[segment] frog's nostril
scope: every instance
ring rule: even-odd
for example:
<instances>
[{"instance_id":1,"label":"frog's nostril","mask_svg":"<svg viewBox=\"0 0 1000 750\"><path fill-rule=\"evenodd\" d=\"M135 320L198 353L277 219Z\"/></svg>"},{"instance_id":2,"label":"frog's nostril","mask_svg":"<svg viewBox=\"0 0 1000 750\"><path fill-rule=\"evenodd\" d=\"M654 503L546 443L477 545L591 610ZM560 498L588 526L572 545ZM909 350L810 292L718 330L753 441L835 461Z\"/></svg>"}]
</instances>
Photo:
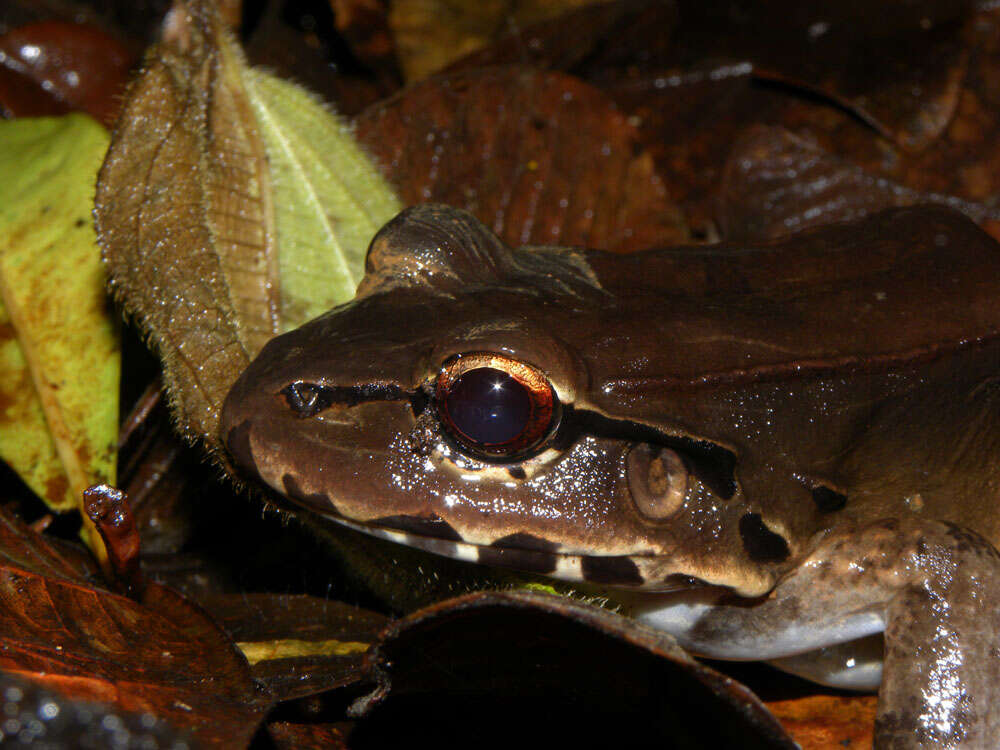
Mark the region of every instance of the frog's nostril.
<instances>
[{"instance_id":1,"label":"frog's nostril","mask_svg":"<svg viewBox=\"0 0 1000 750\"><path fill-rule=\"evenodd\" d=\"M681 457L674 451L668 448L642 443L631 448L627 460L627 476L630 492L637 509L647 519L657 521L663 520L673 515L681 506L687 495L689 487L689 473Z\"/></svg>"},{"instance_id":2,"label":"frog's nostril","mask_svg":"<svg viewBox=\"0 0 1000 750\"><path fill-rule=\"evenodd\" d=\"M290 408L300 417L310 417L329 407L333 400L331 389L315 384L301 381L297 381L285 387L281 392Z\"/></svg>"}]
</instances>

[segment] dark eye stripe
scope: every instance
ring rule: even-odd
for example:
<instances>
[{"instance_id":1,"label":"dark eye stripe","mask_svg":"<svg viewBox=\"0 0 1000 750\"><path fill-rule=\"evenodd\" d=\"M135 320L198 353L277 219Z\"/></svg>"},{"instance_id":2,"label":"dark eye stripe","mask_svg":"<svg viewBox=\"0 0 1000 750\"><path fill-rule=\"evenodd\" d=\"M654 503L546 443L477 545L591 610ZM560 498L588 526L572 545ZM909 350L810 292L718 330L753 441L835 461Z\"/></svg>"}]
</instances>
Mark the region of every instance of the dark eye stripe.
<instances>
[{"instance_id":1,"label":"dark eye stripe","mask_svg":"<svg viewBox=\"0 0 1000 750\"><path fill-rule=\"evenodd\" d=\"M667 434L650 426L622 419L614 419L588 410L576 409L564 404L558 432L551 443L558 449L566 450L583 435L590 435L635 443L664 446L681 454L693 474L716 495L727 500L733 497L737 488L735 475L736 455L726 447L709 441Z\"/></svg>"},{"instance_id":2,"label":"dark eye stripe","mask_svg":"<svg viewBox=\"0 0 1000 750\"><path fill-rule=\"evenodd\" d=\"M415 396L395 385L387 384L374 384L352 387L331 387L305 381L296 381L283 388L279 393L285 400L288 406L299 416L304 418L313 416L336 404L354 406L360 403L374 401L391 401L414 400Z\"/></svg>"},{"instance_id":3,"label":"dark eye stripe","mask_svg":"<svg viewBox=\"0 0 1000 750\"><path fill-rule=\"evenodd\" d=\"M309 417L329 407L332 402L332 396L331 389L311 383L303 382L295 382L285 387L281 392L290 408L302 417Z\"/></svg>"}]
</instances>

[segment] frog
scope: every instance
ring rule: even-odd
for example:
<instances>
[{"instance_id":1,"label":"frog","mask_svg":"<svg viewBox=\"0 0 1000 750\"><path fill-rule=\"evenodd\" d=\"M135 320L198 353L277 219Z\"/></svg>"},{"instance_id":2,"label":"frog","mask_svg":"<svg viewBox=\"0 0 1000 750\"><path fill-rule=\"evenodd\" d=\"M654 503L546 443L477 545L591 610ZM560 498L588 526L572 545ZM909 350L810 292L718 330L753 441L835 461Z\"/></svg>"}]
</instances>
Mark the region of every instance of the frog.
<instances>
[{"instance_id":1,"label":"frog","mask_svg":"<svg viewBox=\"0 0 1000 750\"><path fill-rule=\"evenodd\" d=\"M668 633L697 656L727 660L762 660L826 685L878 692L875 747L986 747L1000 739L1000 712L991 708L1000 685L1000 363L1000 244L965 216L941 205L898 208L756 244L696 244L621 255L583 248L509 247L469 212L425 203L405 210L376 233L355 299L269 342L231 388L222 409L220 431L237 472L302 510L367 535L451 559L614 592L630 616Z\"/></svg>"}]
</instances>

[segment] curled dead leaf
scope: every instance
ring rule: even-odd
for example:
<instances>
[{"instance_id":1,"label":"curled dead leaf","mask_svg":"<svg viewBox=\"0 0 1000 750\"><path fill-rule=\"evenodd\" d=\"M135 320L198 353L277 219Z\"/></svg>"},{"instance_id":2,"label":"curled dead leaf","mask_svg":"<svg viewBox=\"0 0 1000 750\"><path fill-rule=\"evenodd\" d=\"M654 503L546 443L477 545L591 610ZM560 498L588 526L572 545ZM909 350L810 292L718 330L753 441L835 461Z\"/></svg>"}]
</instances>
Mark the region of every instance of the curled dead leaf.
<instances>
[{"instance_id":1,"label":"curled dead leaf","mask_svg":"<svg viewBox=\"0 0 1000 750\"><path fill-rule=\"evenodd\" d=\"M218 747L246 746L271 699L256 689L245 661L225 634L198 608L175 593L154 583L147 587L140 602L111 593L92 584L43 537L0 508L0 630L3 634L0 669L24 675L73 699L111 703L123 711L151 713L179 728L190 730L202 745Z\"/></svg>"},{"instance_id":2,"label":"curled dead leaf","mask_svg":"<svg viewBox=\"0 0 1000 750\"><path fill-rule=\"evenodd\" d=\"M150 51L143 74L132 87L99 178L95 209L99 236L117 295L139 320L164 360L164 376L177 421L190 438L201 438L210 449L219 448L215 430L222 401L234 379L272 335L351 297L370 236L398 209L396 198L333 115L300 89L250 69L214 4L205 0L177 1L164 23L163 41Z\"/></svg>"}]
</instances>

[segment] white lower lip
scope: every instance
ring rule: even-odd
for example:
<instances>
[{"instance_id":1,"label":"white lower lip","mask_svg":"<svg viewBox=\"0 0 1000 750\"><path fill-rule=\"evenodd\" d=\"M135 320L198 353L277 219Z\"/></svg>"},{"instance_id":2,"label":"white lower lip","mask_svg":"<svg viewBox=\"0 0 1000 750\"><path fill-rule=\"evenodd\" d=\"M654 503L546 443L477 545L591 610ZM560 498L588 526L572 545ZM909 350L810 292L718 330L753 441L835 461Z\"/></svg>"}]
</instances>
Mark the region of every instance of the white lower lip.
<instances>
[{"instance_id":1,"label":"white lower lip","mask_svg":"<svg viewBox=\"0 0 1000 750\"><path fill-rule=\"evenodd\" d=\"M333 518L336 522L354 530L379 538L406 546L420 549L433 554L472 563L480 563L479 554L480 546L464 542L445 540L411 534L403 531L369 526L338 518ZM563 555L555 554L556 568L553 572L545 574L546 577L573 582L582 583L581 558L575 555Z\"/></svg>"}]
</instances>

